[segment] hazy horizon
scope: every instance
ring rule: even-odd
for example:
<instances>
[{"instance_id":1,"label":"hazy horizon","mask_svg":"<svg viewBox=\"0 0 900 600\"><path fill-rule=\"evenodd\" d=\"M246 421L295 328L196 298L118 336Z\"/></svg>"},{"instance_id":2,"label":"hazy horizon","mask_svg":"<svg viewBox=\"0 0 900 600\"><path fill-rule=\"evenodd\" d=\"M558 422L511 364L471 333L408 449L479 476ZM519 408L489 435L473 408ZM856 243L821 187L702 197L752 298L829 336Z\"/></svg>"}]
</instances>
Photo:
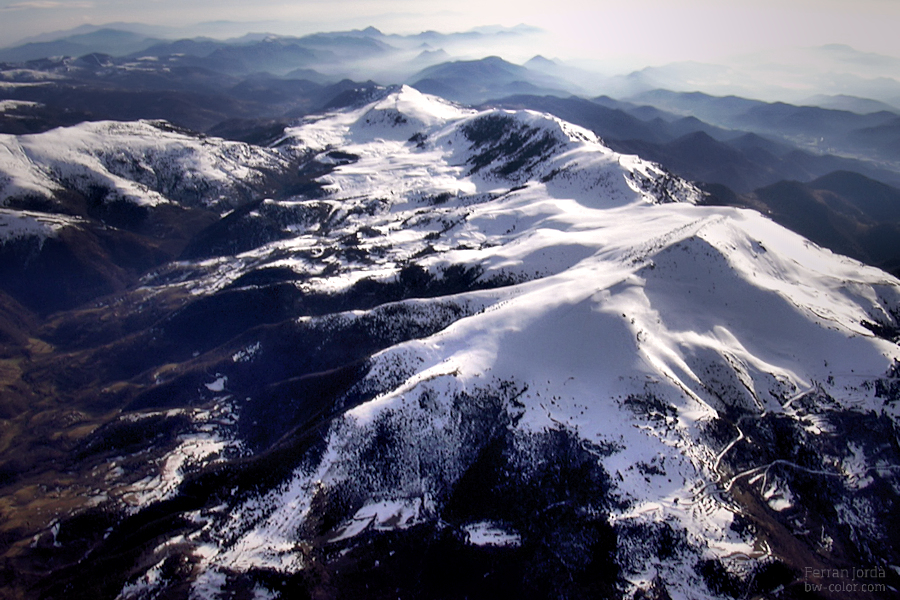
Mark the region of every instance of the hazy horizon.
<instances>
[{"instance_id":1,"label":"hazy horizon","mask_svg":"<svg viewBox=\"0 0 900 600\"><path fill-rule=\"evenodd\" d=\"M504 3L436 0L423 12L421 4L405 0L386 0L376 3L359 0L308 1L290 3L267 1L252 6L232 1L183 3L166 0L112 2L108 0L1 0L0 46L6 47L43 33L73 29L81 25L125 22L170 27L187 32L205 23L224 21L246 24L246 31L260 32L261 25L270 33L303 35L317 31L334 31L374 26L387 33L409 34L429 30L444 32L463 31L486 25L514 26L523 23L544 29L540 52L565 59L623 59L651 64L679 61L721 61L734 56L778 48L847 44L862 52L900 56L900 41L893 30L900 19L900 4L887 0L868 0L851 4L834 0L732 1L726 5L708 0L684 0L672 3L661 0L635 0L627 4L607 1L559 0L551 5L533 0L520 1L512 11Z\"/></svg>"},{"instance_id":2,"label":"hazy horizon","mask_svg":"<svg viewBox=\"0 0 900 600\"><path fill-rule=\"evenodd\" d=\"M187 5L166 0L114 3L107 0L32 0L13 2L0 0L0 46L8 47L50 32L62 33L84 25L144 25L159 37L176 38L203 36L224 39L254 33L302 36L310 33L375 27L387 34L409 35L431 30L446 33L469 31L481 28L529 26L521 35L492 36L474 45L445 47L454 60L498 55L519 65L537 54L566 61L603 77L620 76L643 69L668 66L654 73L658 87L794 102L820 94L845 94L877 99L900 107L900 38L892 34L893 25L900 21L900 4L887 0L868 0L851 6L837 0L733 1L724 6L709 0L683 0L674 4L656 0L636 0L630 3L560 0L554 4L525 0L512 11L497 2L436 1L425 10L407 0L388 0L375 3L358 0L310 1L288 3L268 1L249 7L236 2L197 2ZM591 93L609 83L595 78ZM365 79L369 73L356 72Z\"/></svg>"}]
</instances>

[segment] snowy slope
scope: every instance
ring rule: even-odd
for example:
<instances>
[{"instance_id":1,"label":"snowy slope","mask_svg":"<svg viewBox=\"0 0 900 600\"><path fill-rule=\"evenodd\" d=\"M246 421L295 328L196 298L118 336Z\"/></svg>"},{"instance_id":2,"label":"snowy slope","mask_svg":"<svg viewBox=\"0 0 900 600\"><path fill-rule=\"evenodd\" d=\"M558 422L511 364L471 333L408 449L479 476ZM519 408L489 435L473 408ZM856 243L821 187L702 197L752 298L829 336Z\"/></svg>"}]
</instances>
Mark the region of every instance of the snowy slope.
<instances>
[{"instance_id":1,"label":"snowy slope","mask_svg":"<svg viewBox=\"0 0 900 600\"><path fill-rule=\"evenodd\" d=\"M164 122L142 121L134 123L102 122L84 123L39 134L18 136L0 135L0 204L7 205L10 199L34 196L48 198L67 190L98 198L102 202L122 201L149 206L170 202L206 205L221 204L227 206L235 204L238 194L264 182L264 171L283 171L289 162L279 153L235 142L199 137L176 130Z\"/></svg>"},{"instance_id":2,"label":"snowy slope","mask_svg":"<svg viewBox=\"0 0 900 600\"><path fill-rule=\"evenodd\" d=\"M13 240L25 238L35 238L40 242L49 237L55 236L56 232L64 227L79 223L79 219L75 218L29 211L24 211L4 209L0 209L0 244Z\"/></svg>"},{"instance_id":3,"label":"snowy slope","mask_svg":"<svg viewBox=\"0 0 900 600\"><path fill-rule=\"evenodd\" d=\"M248 530L240 520L231 526L240 533L232 544L204 550L207 565L243 570L253 565L284 569L303 568L301 557L288 551L320 488L359 485L368 499L338 531L337 540L345 540L367 528L401 528L433 518L435 501L456 477L416 461L423 447L439 447L450 462L466 462L466 428L455 407L460 398L497 393L505 382L516 387L515 403L505 399L503 409L515 414L516 430L535 432L564 427L592 446L617 449L598 460L613 480L619 507L610 514L612 523L669 523L684 531L698 555L760 557L768 552L754 537L734 532L734 500L722 492L745 475L720 468L728 448L712 442L706 432L718 418L757 419L764 415L784 415L808 431L814 420L793 404L823 386L838 410L877 411L897 420L897 407L880 399L863 383L881 378L900 356L898 345L874 336L862 322L893 323L900 298L898 282L884 273L823 250L750 211L693 206L697 191L635 157L615 155L584 130L537 113L466 112L406 88L379 103L296 127L288 135L319 152L337 149L360 158L326 176L330 198L346 207L362 198L387 198L384 211L360 220L384 234L361 246L387 248L371 265L341 264L341 276L321 279L317 285L334 286L366 273L391 279L402 261L418 254L434 231L433 253L417 263L433 271L445 265L480 265L484 279L499 273L522 283L454 297L472 313L434 335L389 348L373 358L373 368L360 386L381 391L375 398L347 412L331 429L327 450L315 468L298 470L293 481L239 509L257 515ZM629 564L628 581L643 587L662 574L673 597L715 596L688 573L696 556L690 554L667 561ZM361 449L387 422L395 432L389 489L378 481L359 484ZM424 207L423 200L445 194L445 202ZM498 539L515 539L516 532L499 532Z\"/></svg>"},{"instance_id":4,"label":"snowy slope","mask_svg":"<svg viewBox=\"0 0 900 600\"><path fill-rule=\"evenodd\" d=\"M157 546L119 595L136 599L168 585L162 567L176 547L191 555L193 594L212 598L249 577L257 598L280 594L276 579L356 556L382 535L396 541L425 530L448 533L463 546L528 555L546 547L567 581L597 568L586 558L611 539L612 583L626 597L662 589L672 598L717 598L750 588L763 566L814 554L824 561L841 547L856 543L858 561L896 561L896 549L884 526L899 492L893 436L898 418L896 375L900 282L885 273L820 248L751 211L698 205L700 192L652 163L611 152L590 132L540 113L466 110L406 87L364 106L309 119L287 130L278 147L309 156L322 196L269 200L239 219L286 218L292 235L240 253L172 267L182 276L151 274L142 281L145 290L183 289L200 298L263 285L240 283L253 273L294 273L290 282L304 298L363 298L331 314L302 313L291 320L297 331L358 332L386 341L342 391L322 438L279 484L265 489L233 487L217 504L189 513L194 529ZM210 430L210 412L159 461L159 475L113 484L108 497L164 501L195 494L182 487L193 467L255 452L239 423L278 429L244 385L278 347L256 328L221 345L232 357L206 372L199 395L227 417ZM338 359L292 381L292 385L350 368ZM287 423L306 398L297 392L273 413ZM829 490L834 518L820 511L810 480ZM412 290L378 301L369 299L393 289ZM305 352L328 354L325 342ZM16 174L19 190L33 181ZM553 473L580 473L561 482ZM164 385L166 365L154 377Z\"/></svg>"}]
</instances>

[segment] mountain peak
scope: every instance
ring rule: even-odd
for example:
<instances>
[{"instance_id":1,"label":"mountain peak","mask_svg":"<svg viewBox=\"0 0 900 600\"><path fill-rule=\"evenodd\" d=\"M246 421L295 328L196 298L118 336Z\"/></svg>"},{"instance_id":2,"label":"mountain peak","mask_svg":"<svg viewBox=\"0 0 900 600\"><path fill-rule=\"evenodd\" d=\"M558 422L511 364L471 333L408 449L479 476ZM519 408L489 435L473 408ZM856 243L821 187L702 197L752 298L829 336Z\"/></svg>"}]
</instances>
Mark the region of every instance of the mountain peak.
<instances>
[{"instance_id":1,"label":"mountain peak","mask_svg":"<svg viewBox=\"0 0 900 600\"><path fill-rule=\"evenodd\" d=\"M499 64L510 65L514 63L510 63L501 57L496 55L492 55L483 58L475 62L481 62L489 64Z\"/></svg>"},{"instance_id":2,"label":"mountain peak","mask_svg":"<svg viewBox=\"0 0 900 600\"><path fill-rule=\"evenodd\" d=\"M554 197L569 198L589 206L603 206L676 201L694 203L701 195L696 188L635 157L618 155L602 144L593 132L547 114L533 111L477 110L467 109L406 85L384 91L383 97L364 106L340 112L331 117L287 129L288 138L301 140L314 151L351 144L390 143L398 157L409 154L410 164L418 163L421 151L444 164L465 165L466 185L479 190L489 190L499 186L539 182L546 193ZM418 186L425 191L434 185L411 174L405 177L404 187Z\"/></svg>"},{"instance_id":3,"label":"mountain peak","mask_svg":"<svg viewBox=\"0 0 900 600\"><path fill-rule=\"evenodd\" d=\"M548 59L541 55L535 55L523 65L530 68L544 68L557 67L558 65L554 60Z\"/></svg>"}]
</instances>

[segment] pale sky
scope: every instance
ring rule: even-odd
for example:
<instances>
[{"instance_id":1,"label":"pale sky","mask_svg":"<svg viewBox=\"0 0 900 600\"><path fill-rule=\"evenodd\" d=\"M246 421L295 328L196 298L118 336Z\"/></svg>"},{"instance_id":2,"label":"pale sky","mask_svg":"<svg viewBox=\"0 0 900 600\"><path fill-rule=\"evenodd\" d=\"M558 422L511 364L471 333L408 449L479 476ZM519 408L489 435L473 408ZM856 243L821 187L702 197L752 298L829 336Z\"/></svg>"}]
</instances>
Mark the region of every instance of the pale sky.
<instances>
[{"instance_id":1,"label":"pale sky","mask_svg":"<svg viewBox=\"0 0 900 600\"><path fill-rule=\"evenodd\" d=\"M0 0L0 46L8 46L27 36L89 24L100 24L119 21L175 26L218 20L252 22L247 30L298 34L375 26L387 33L413 33L429 29L451 33L485 25L513 26L522 22L548 31L541 53L560 58L601 58L617 55L645 56L649 64L688 59L702 61L716 60L730 55L781 47L844 43L863 51L900 56L900 0L590 0L520 0L501 2L494 0L316 0L289 1L261 0L252 3L245 0Z\"/></svg>"}]
</instances>

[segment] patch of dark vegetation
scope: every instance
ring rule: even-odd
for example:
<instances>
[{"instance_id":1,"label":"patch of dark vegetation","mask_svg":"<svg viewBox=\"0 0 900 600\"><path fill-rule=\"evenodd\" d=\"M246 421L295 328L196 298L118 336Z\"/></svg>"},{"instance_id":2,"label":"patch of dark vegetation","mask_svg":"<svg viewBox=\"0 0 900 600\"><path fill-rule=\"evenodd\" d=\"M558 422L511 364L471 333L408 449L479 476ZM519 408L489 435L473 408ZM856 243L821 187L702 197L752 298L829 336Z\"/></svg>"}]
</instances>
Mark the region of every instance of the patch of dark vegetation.
<instances>
[{"instance_id":1,"label":"patch of dark vegetation","mask_svg":"<svg viewBox=\"0 0 900 600\"><path fill-rule=\"evenodd\" d=\"M541 183L547 183L554 179L558 175L563 171L557 168L546 174L540 178Z\"/></svg>"},{"instance_id":2,"label":"patch of dark vegetation","mask_svg":"<svg viewBox=\"0 0 900 600\"><path fill-rule=\"evenodd\" d=\"M783 590L793 582L799 579L800 574L780 560L773 560L762 565L755 570L753 574L749 593L754 593L766 596L780 589Z\"/></svg>"},{"instance_id":3,"label":"patch of dark vegetation","mask_svg":"<svg viewBox=\"0 0 900 600\"><path fill-rule=\"evenodd\" d=\"M121 290L134 281L140 273L170 258L168 254L136 235L121 230L74 226L61 229L56 235L41 242L35 237L20 238L0 245L0 287L25 306L42 315L73 307L95 298Z\"/></svg>"},{"instance_id":4,"label":"patch of dark vegetation","mask_svg":"<svg viewBox=\"0 0 900 600\"><path fill-rule=\"evenodd\" d=\"M283 323L288 330L298 316L320 316L352 310L367 310L409 298L437 297L477 289L496 287L517 282L503 277L481 279L479 268L455 265L447 268L436 276L418 267L407 268L398 279L385 282L363 279L339 294L308 294L293 281L253 285L230 286L212 295L196 297L174 296L162 314L154 310L139 311L133 314L147 317L112 321L122 326L135 325L135 332L115 327L102 327L100 337L82 335L80 331L104 315L102 308L62 315L54 322L53 335L57 342L83 350L68 360L65 369L54 369L51 363L42 368L41 377L54 380L61 390L74 390L103 381L127 381L149 371L166 363L181 363L208 352L256 328ZM199 397L196 391L205 376L201 373L184 379L159 382L139 395L143 399L131 407L175 406L177 402ZM320 364L311 371L289 372L284 378L330 369L361 358L366 354L354 354L353 358ZM347 327L360 340L379 340L382 333L360 331L368 317ZM386 323L378 325L395 340L393 332L411 331L408 323L400 321L388 327ZM284 350L291 357L310 352L309 341L298 341L297 345ZM367 342L359 347L375 352L383 348L380 344ZM370 316L373 321L380 322L382 313L395 309L386 308ZM101 344L94 348L84 347L93 340ZM276 277L270 273L251 277ZM78 325L81 319L87 319L83 328ZM295 277L292 272L285 273L291 280ZM315 334L317 339L331 333Z\"/></svg>"},{"instance_id":5,"label":"patch of dark vegetation","mask_svg":"<svg viewBox=\"0 0 900 600\"><path fill-rule=\"evenodd\" d=\"M329 586L309 580L309 592L328 598L356 597L381 598L406 597L444 599L545 598L557 581L539 578L545 573L529 571L529 567L536 568L543 557L534 557L529 550L518 548L480 547L467 544L463 535L453 529L424 525L406 531L369 537L362 547L355 548L346 555L316 568L327 574ZM589 590L573 593L571 582L561 597L576 598L594 598Z\"/></svg>"},{"instance_id":6,"label":"patch of dark vegetation","mask_svg":"<svg viewBox=\"0 0 900 600\"><path fill-rule=\"evenodd\" d=\"M758 530L753 521L745 514L735 514L729 527L729 529L746 538L756 535Z\"/></svg>"},{"instance_id":7,"label":"patch of dark vegetation","mask_svg":"<svg viewBox=\"0 0 900 600\"><path fill-rule=\"evenodd\" d=\"M640 176L636 171L632 178L638 185L640 189L646 192L653 197L660 203L670 203L680 201L678 192L683 185L681 179L664 169L661 177L651 178Z\"/></svg>"},{"instance_id":8,"label":"patch of dark vegetation","mask_svg":"<svg viewBox=\"0 0 900 600\"><path fill-rule=\"evenodd\" d=\"M341 164L349 164L358 161L360 157L359 155L343 151L338 150L329 151L329 152L325 155Z\"/></svg>"},{"instance_id":9,"label":"patch of dark vegetation","mask_svg":"<svg viewBox=\"0 0 900 600\"><path fill-rule=\"evenodd\" d=\"M209 395L202 393L211 368L228 377L228 393L242 399L237 433L254 452L269 447L287 434L307 428L310 423L330 418L337 411L346 409L377 394L381 390L371 390L361 395L344 393L366 374L368 357L390 345L432 334L462 316L462 310L454 306L432 306L428 320L413 318L410 307L400 304L386 306L354 319L319 319L299 323L290 318L278 324L249 330L229 344L231 350L223 352L221 362L214 366L199 362L196 367L182 369L168 380L156 383L137 395L128 406L129 410L190 405ZM251 360L235 362L230 358L236 350L256 344L262 349Z\"/></svg>"},{"instance_id":10,"label":"patch of dark vegetation","mask_svg":"<svg viewBox=\"0 0 900 600\"><path fill-rule=\"evenodd\" d=\"M467 161L472 167L470 173L476 173L490 165L494 165L492 173L505 177L521 172L527 172L560 143L549 132L520 123L513 117L495 114L478 118L462 127L463 133L477 151Z\"/></svg>"},{"instance_id":11,"label":"patch of dark vegetation","mask_svg":"<svg viewBox=\"0 0 900 600\"><path fill-rule=\"evenodd\" d=\"M430 205L436 206L444 204L450 200L454 198L454 195L448 192L444 192L436 195L423 198L424 202Z\"/></svg>"},{"instance_id":12,"label":"patch of dark vegetation","mask_svg":"<svg viewBox=\"0 0 900 600\"><path fill-rule=\"evenodd\" d=\"M88 553L90 549L102 543L104 537L121 519L121 513L107 507L96 507L81 512L73 516L63 518L56 522L51 530L39 535L24 556L14 558L13 562L26 558L32 565L34 570L50 577L44 578L44 585L53 586L53 578L68 570ZM74 582L70 581L68 588L77 593L80 588L72 586ZM64 596L49 594L41 597L60 598ZM34 576L34 572L27 574Z\"/></svg>"},{"instance_id":13,"label":"patch of dark vegetation","mask_svg":"<svg viewBox=\"0 0 900 600\"><path fill-rule=\"evenodd\" d=\"M245 205L233 211L197 234L182 252L181 258L189 260L234 255L254 249L271 242L292 237L297 234L288 228L305 227L318 227L327 223L332 214L332 209L328 204L319 202L301 202L285 203L268 200L259 200Z\"/></svg>"},{"instance_id":14,"label":"patch of dark vegetation","mask_svg":"<svg viewBox=\"0 0 900 600\"><path fill-rule=\"evenodd\" d=\"M86 202L87 215L107 225L133 231L139 230L149 217L151 209L135 202L118 196L114 190L95 184L89 186L84 194Z\"/></svg>"},{"instance_id":15,"label":"patch of dark vegetation","mask_svg":"<svg viewBox=\"0 0 900 600\"><path fill-rule=\"evenodd\" d=\"M163 413L145 416L139 415L117 419L99 428L92 433L77 452L76 460L82 460L87 457L100 454L115 454L120 456L165 446L190 427L191 421L187 416L180 414L170 416Z\"/></svg>"},{"instance_id":16,"label":"patch of dark vegetation","mask_svg":"<svg viewBox=\"0 0 900 600\"><path fill-rule=\"evenodd\" d=\"M300 468L313 468L327 448L327 433L331 418L311 421L282 438L272 447L248 455L210 464L198 470L186 474L183 482L179 487L177 495L195 503L199 502L204 508L211 508L224 502L233 504L266 492L285 482ZM234 540L223 537L222 542L226 544Z\"/></svg>"},{"instance_id":17,"label":"patch of dark vegetation","mask_svg":"<svg viewBox=\"0 0 900 600\"><path fill-rule=\"evenodd\" d=\"M326 197L327 193L322 183L318 181L310 179L306 177L302 177L299 181L286 185L280 188L280 193L276 195L281 198L301 197L311 199L316 199Z\"/></svg>"},{"instance_id":18,"label":"patch of dark vegetation","mask_svg":"<svg viewBox=\"0 0 900 600\"><path fill-rule=\"evenodd\" d=\"M862 320L860 324L865 327L875 335L885 340L896 343L900 340L900 327L893 324L888 324L866 320Z\"/></svg>"},{"instance_id":19,"label":"patch of dark vegetation","mask_svg":"<svg viewBox=\"0 0 900 600\"><path fill-rule=\"evenodd\" d=\"M334 532L359 510L365 501L365 497L361 494L356 482L345 480L331 485L320 485L314 492L310 501L308 516L298 530L300 537L326 543L335 537Z\"/></svg>"},{"instance_id":20,"label":"patch of dark vegetation","mask_svg":"<svg viewBox=\"0 0 900 600\"><path fill-rule=\"evenodd\" d=\"M310 594L311 582L316 580L322 574L318 573L313 574L305 570L290 574L272 569L261 569L255 568L245 572L236 572L228 570L223 570L227 578L222 588L223 592L231 598L254 598L263 590L273 593L276 598L287 598L299 600L313 600ZM316 598L328 599L328 595L320 595Z\"/></svg>"},{"instance_id":21,"label":"patch of dark vegetation","mask_svg":"<svg viewBox=\"0 0 900 600\"><path fill-rule=\"evenodd\" d=\"M427 135L421 132L417 132L407 140L411 143L415 144L417 148L421 149L425 147L425 143L427 140Z\"/></svg>"},{"instance_id":22,"label":"patch of dark vegetation","mask_svg":"<svg viewBox=\"0 0 900 600\"><path fill-rule=\"evenodd\" d=\"M814 497L818 504L813 508L826 516L824 505L827 501L827 488L832 488L832 500L843 497L846 506L858 507L866 506L866 522L856 528L838 527L826 522L826 531L832 527L838 531L828 533L846 549L848 563L895 564L900 558L900 540L891 534L900 524L900 495L898 491L898 474L895 469L887 466L900 464L900 441L897 423L885 413L845 411L829 415L829 422L835 430L834 446L828 449L830 454L844 457L851 461L861 454L868 469L847 481L836 478ZM806 492L812 492L810 483ZM860 478L865 484L859 487Z\"/></svg>"},{"instance_id":23,"label":"patch of dark vegetation","mask_svg":"<svg viewBox=\"0 0 900 600\"><path fill-rule=\"evenodd\" d=\"M93 510L61 523L60 535L66 530L71 531L72 540L67 540L66 549L81 549L81 554L70 564L52 569L39 585L39 597L50 599L73 598L81 599L117 597L127 582L154 565L144 562L162 539L197 530L198 525L184 516L187 512L201 508L204 502L199 498L177 497L177 498L156 503L127 518L115 513L99 527ZM184 576L190 572L189 566L183 558L172 559L167 569Z\"/></svg>"},{"instance_id":24,"label":"patch of dark vegetation","mask_svg":"<svg viewBox=\"0 0 900 600\"><path fill-rule=\"evenodd\" d=\"M359 360L353 363L320 372L308 373L272 383L264 387L242 407L238 427L238 434L249 448L256 450L270 447L285 435L293 431L305 429L312 423L333 417L343 405L337 403L352 386L359 382L369 370L368 361Z\"/></svg>"},{"instance_id":25,"label":"patch of dark vegetation","mask_svg":"<svg viewBox=\"0 0 900 600\"><path fill-rule=\"evenodd\" d=\"M882 466L897 464L900 456L895 422L884 413L843 410L832 406L835 401L825 391L794 400L794 409L815 412L828 405L826 434L811 434L792 417L771 413L741 421L740 426L745 436L724 455L722 462L733 473L759 473L763 480L738 479L734 487L743 489L735 495L746 502L748 492L760 500L749 501L747 514L754 531L764 531L778 539L786 550L782 557L787 563L771 574L774 585L785 585L789 597L795 597L802 575L790 574L791 569L799 572L813 560L839 569L858 564L893 565L900 557L896 536L885 533L900 524L896 509L900 502L897 492L897 475L894 469ZM773 486L790 496L790 505L776 512L760 496ZM849 473L840 467L846 461L867 465L864 470ZM715 568L707 566L708 574L718 581ZM848 512L865 515L865 520L847 516ZM821 539L828 539L828 547L822 547ZM806 556L806 547L815 549ZM756 586L763 592L761 579ZM767 574L759 570L758 579Z\"/></svg>"},{"instance_id":26,"label":"patch of dark vegetation","mask_svg":"<svg viewBox=\"0 0 900 600\"><path fill-rule=\"evenodd\" d=\"M264 216L259 210L264 201L258 200L238 208L196 235L182 253L181 260L202 259L218 256L234 255L257 248L270 242L291 237L290 233L284 230L280 224Z\"/></svg>"},{"instance_id":27,"label":"patch of dark vegetation","mask_svg":"<svg viewBox=\"0 0 900 600\"><path fill-rule=\"evenodd\" d=\"M632 600L672 600L664 582L660 576L655 576L648 588L639 588L635 593Z\"/></svg>"},{"instance_id":28,"label":"patch of dark vegetation","mask_svg":"<svg viewBox=\"0 0 900 600\"><path fill-rule=\"evenodd\" d=\"M386 122L395 127L407 124L409 122L406 116L401 112L395 109L376 109L369 110L365 117L365 123L370 124L374 123L378 124Z\"/></svg>"},{"instance_id":29,"label":"patch of dark vegetation","mask_svg":"<svg viewBox=\"0 0 900 600\"><path fill-rule=\"evenodd\" d=\"M264 286L273 285L283 282L299 281L305 278L303 274L297 272L289 267L266 267L248 272L242 275L229 284L225 289L234 288L241 288L255 286Z\"/></svg>"},{"instance_id":30,"label":"patch of dark vegetation","mask_svg":"<svg viewBox=\"0 0 900 600\"><path fill-rule=\"evenodd\" d=\"M660 422L665 422L665 421L678 415L675 407L659 398L653 394L648 392L641 395L629 395L622 404L636 415L642 418Z\"/></svg>"},{"instance_id":31,"label":"patch of dark vegetation","mask_svg":"<svg viewBox=\"0 0 900 600\"><path fill-rule=\"evenodd\" d=\"M754 444L766 449L769 455L766 459L773 460L779 459L791 461L800 466L811 469L817 469L823 467L821 458L809 443L809 436L805 431L798 427L795 420L775 413L767 413L758 420L745 421L744 430L745 434Z\"/></svg>"},{"instance_id":32,"label":"patch of dark vegetation","mask_svg":"<svg viewBox=\"0 0 900 600\"><path fill-rule=\"evenodd\" d=\"M334 209L329 203L308 201L300 202L288 202L284 203L266 200L257 210L260 214L285 228L290 227L309 227L313 228L323 226L332 220Z\"/></svg>"},{"instance_id":33,"label":"patch of dark vegetation","mask_svg":"<svg viewBox=\"0 0 900 600\"><path fill-rule=\"evenodd\" d=\"M158 324L157 328L169 346L202 351L208 350L257 325L280 322L297 315L308 314L302 308L303 294L293 283L284 282L262 286L223 290L215 294L202 297L186 306Z\"/></svg>"},{"instance_id":34,"label":"patch of dark vegetation","mask_svg":"<svg viewBox=\"0 0 900 600\"><path fill-rule=\"evenodd\" d=\"M261 324L274 323L301 315L316 316L352 310L363 310L409 298L424 298L445 296L476 289L487 289L505 284L505 279L480 281L481 268L461 265L450 265L436 276L415 264L402 269L397 280L385 282L363 278L345 292L332 295L313 295L302 292L296 285L286 282L236 289L227 289L210 296L203 297L189 304L158 325L169 344L201 351L205 351L233 337L241 332Z\"/></svg>"},{"instance_id":35,"label":"patch of dark vegetation","mask_svg":"<svg viewBox=\"0 0 900 600\"><path fill-rule=\"evenodd\" d=\"M39 322L35 315L6 293L0 290L0 358L13 358L29 354L26 349L29 339L37 328ZM5 414L4 402L0 402L0 418L11 418L11 415ZM5 382L1 377L0 381Z\"/></svg>"},{"instance_id":36,"label":"patch of dark vegetation","mask_svg":"<svg viewBox=\"0 0 900 600\"><path fill-rule=\"evenodd\" d=\"M519 283L517 278L509 276L499 275L488 278L483 278L483 269L479 266L451 265L433 273L415 264L409 264L401 269L396 280L382 281L367 278L359 281L345 294L334 298L337 304L332 306L332 312L336 310L348 310L368 307L409 298L427 298L447 296L474 290L498 288Z\"/></svg>"},{"instance_id":37,"label":"patch of dark vegetation","mask_svg":"<svg viewBox=\"0 0 900 600\"><path fill-rule=\"evenodd\" d=\"M511 433L502 433L485 446L455 486L441 518L460 527L469 522L488 521L500 524L521 536L521 546L504 550L496 549L497 553L516 557L516 574L504 582L516 597L614 597L618 594L619 572L615 560L617 535L605 517L610 507L608 477L595 458L598 451L592 452L570 431L559 429L515 439Z\"/></svg>"},{"instance_id":38,"label":"patch of dark vegetation","mask_svg":"<svg viewBox=\"0 0 900 600\"><path fill-rule=\"evenodd\" d=\"M644 568L647 563L660 560L665 560L686 554L692 549L684 529L673 527L672 523L664 522L648 523L630 522L626 521L616 526L618 538L624 542L623 562L639 570Z\"/></svg>"},{"instance_id":39,"label":"patch of dark vegetation","mask_svg":"<svg viewBox=\"0 0 900 600\"><path fill-rule=\"evenodd\" d=\"M348 541L330 542L326 532L333 531L360 507L367 495L358 489L362 480L373 478L369 472L341 487L323 487L314 497L304 538L310 541L304 554L305 568L290 578L269 573L233 574L235 585L250 586L252 581L277 594L289 589L299 597L334 598L497 598L621 598L619 571L615 562L616 534L607 521L608 479L593 455L572 432L557 430L517 437L506 428L490 426L504 421L492 415L470 432L477 448L465 473L443 497L438 518L406 528L384 531L366 530ZM398 484L387 472L397 470L398 426L388 417L375 429L362 461L381 475L375 476L375 486ZM519 536L518 541L505 546L472 544L464 528L467 524L487 520ZM501 396L516 391L512 388L493 399L457 398L457 407L502 406ZM438 461L423 469L442 468Z\"/></svg>"},{"instance_id":40,"label":"patch of dark vegetation","mask_svg":"<svg viewBox=\"0 0 900 600\"><path fill-rule=\"evenodd\" d=\"M356 319L334 323L328 320L265 329L259 339L263 355L252 362L238 363L229 368L229 382L239 396L251 398L241 408L240 432L246 427L246 435L260 443L281 437L301 420L310 420L302 414L317 414L323 410L329 416L339 410L346 410L377 395L381 389L350 390L350 386L364 376L368 368L365 359L382 349L409 339L418 339L437 332L464 315L461 309L451 305L430 307L431 318L425 321L411 318L410 309L403 305L389 305ZM331 398L332 405L325 410L321 400L311 404L320 407L314 410L304 407L307 397L316 398L320 388L335 386ZM284 410L278 419L271 419L273 411ZM258 432L252 431L252 421L257 421Z\"/></svg>"},{"instance_id":41,"label":"patch of dark vegetation","mask_svg":"<svg viewBox=\"0 0 900 600\"><path fill-rule=\"evenodd\" d=\"M305 558L305 568L290 575L272 571L256 569L246 573L228 572L225 589L236 592L262 588L282 597L331 599L350 598L384 599L405 598L425 598L442 599L544 598L538 590L528 590L522 582L526 576L521 551L509 548L479 547L466 544L459 532L431 524L423 524L403 530L358 536L354 545L337 544L332 547L314 547ZM592 596L575 594L566 597L587 598Z\"/></svg>"},{"instance_id":42,"label":"patch of dark vegetation","mask_svg":"<svg viewBox=\"0 0 900 600\"><path fill-rule=\"evenodd\" d=\"M395 282L380 284L383 293L399 297L434 297L445 296L477 289L487 289L498 287L500 282L486 281L479 284L483 271L479 266L452 265L444 269L436 276L418 265L412 264L402 268ZM376 281L371 283L359 285L369 293L374 292L374 287L379 287Z\"/></svg>"},{"instance_id":43,"label":"patch of dark vegetation","mask_svg":"<svg viewBox=\"0 0 900 600\"><path fill-rule=\"evenodd\" d=\"M779 461L788 461L804 469L819 470L825 468L820 453L822 449L811 436L798 426L794 418L774 413L767 413L758 418L753 417L740 420L740 427L744 434L744 438L735 444L723 458L722 463L734 473Z\"/></svg>"},{"instance_id":44,"label":"patch of dark vegetation","mask_svg":"<svg viewBox=\"0 0 900 600\"><path fill-rule=\"evenodd\" d=\"M164 119L155 119L153 120L147 120L148 124L160 131L166 133L172 133L192 137L196 139L204 139L205 135L189 128L172 123Z\"/></svg>"},{"instance_id":45,"label":"patch of dark vegetation","mask_svg":"<svg viewBox=\"0 0 900 600\"><path fill-rule=\"evenodd\" d=\"M731 356L706 349L696 349L687 361L698 374L708 395L707 400L720 416L736 424L743 416L756 414L758 402L752 389L746 385L739 374L743 369ZM687 247L681 245L680 250L686 251Z\"/></svg>"},{"instance_id":46,"label":"patch of dark vegetation","mask_svg":"<svg viewBox=\"0 0 900 600\"><path fill-rule=\"evenodd\" d=\"M463 132L469 141L478 146L500 142L507 132L516 128L518 124L516 120L510 116L496 115L489 115L478 119L463 128Z\"/></svg>"},{"instance_id":47,"label":"patch of dark vegetation","mask_svg":"<svg viewBox=\"0 0 900 600\"><path fill-rule=\"evenodd\" d=\"M127 339L137 336L176 310L185 303L181 292L156 294L149 300L148 296L140 292L131 292L102 298L68 311L57 313L48 317L36 332L41 339L55 346L57 350L66 352L96 348L112 343L124 344ZM114 315L118 318L110 318L110 314Z\"/></svg>"},{"instance_id":48,"label":"patch of dark vegetation","mask_svg":"<svg viewBox=\"0 0 900 600\"><path fill-rule=\"evenodd\" d=\"M704 435L708 440L712 442L712 446L721 450L739 434L738 429L731 423L727 420L719 417L712 418L714 419L705 420L700 423L701 428Z\"/></svg>"},{"instance_id":49,"label":"patch of dark vegetation","mask_svg":"<svg viewBox=\"0 0 900 600\"><path fill-rule=\"evenodd\" d=\"M142 411L148 409L168 409L187 406L199 406L209 399L203 392L205 383L209 382L209 376L194 369L186 369L165 380L134 390L130 390L109 401L116 403L130 399L125 406L127 411ZM133 361L123 361L120 373L124 375L131 375L133 371L141 370L145 365L136 357Z\"/></svg>"},{"instance_id":50,"label":"patch of dark vegetation","mask_svg":"<svg viewBox=\"0 0 900 600\"><path fill-rule=\"evenodd\" d=\"M884 376L875 380L874 385L875 393L876 397L881 398L888 404L894 404L900 401L900 361L895 360Z\"/></svg>"},{"instance_id":51,"label":"patch of dark vegetation","mask_svg":"<svg viewBox=\"0 0 900 600\"><path fill-rule=\"evenodd\" d=\"M746 590L741 579L728 572L719 560L713 559L707 559L699 562L696 566L697 573L701 575L706 585L713 593L730 597L737 598Z\"/></svg>"}]
</instances>

